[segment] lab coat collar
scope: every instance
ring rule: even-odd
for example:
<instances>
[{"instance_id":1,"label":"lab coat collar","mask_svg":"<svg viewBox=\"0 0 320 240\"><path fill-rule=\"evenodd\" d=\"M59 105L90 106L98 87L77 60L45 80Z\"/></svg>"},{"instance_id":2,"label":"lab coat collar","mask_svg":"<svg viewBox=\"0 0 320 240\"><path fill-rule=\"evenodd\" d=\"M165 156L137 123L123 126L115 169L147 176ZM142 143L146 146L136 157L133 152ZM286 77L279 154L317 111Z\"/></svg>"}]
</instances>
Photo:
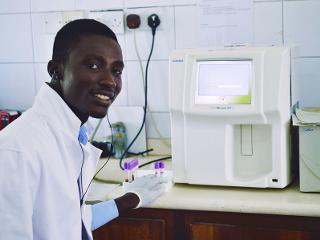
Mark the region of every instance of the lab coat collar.
<instances>
[{"instance_id":1,"label":"lab coat collar","mask_svg":"<svg viewBox=\"0 0 320 240\"><path fill-rule=\"evenodd\" d=\"M59 95L59 94L48 85L47 84L43 84L40 89L35 99L34 103L33 108L37 113L46 118L49 122L53 123L55 127L70 131L77 139L81 123L80 119L75 115L69 107Z\"/></svg>"}]
</instances>

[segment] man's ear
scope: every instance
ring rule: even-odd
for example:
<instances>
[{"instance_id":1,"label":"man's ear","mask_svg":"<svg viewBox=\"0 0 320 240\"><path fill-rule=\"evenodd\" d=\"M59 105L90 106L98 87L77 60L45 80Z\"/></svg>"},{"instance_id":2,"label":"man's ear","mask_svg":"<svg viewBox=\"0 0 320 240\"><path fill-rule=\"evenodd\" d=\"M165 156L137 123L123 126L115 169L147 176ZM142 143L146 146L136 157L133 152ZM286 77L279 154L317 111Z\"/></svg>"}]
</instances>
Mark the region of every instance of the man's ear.
<instances>
[{"instance_id":1,"label":"man's ear","mask_svg":"<svg viewBox=\"0 0 320 240\"><path fill-rule=\"evenodd\" d=\"M62 64L55 62L57 61L51 60L50 60L47 65L47 70L49 74L53 81L54 80L61 80L63 79L63 75Z\"/></svg>"}]
</instances>

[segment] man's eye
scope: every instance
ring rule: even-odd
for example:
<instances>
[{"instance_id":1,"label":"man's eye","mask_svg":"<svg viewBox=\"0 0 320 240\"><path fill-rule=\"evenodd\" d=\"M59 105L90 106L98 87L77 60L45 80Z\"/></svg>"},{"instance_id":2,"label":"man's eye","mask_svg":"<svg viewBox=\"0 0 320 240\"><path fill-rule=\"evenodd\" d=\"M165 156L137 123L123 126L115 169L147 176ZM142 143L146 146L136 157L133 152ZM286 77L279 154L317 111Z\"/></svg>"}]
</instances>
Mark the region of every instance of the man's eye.
<instances>
[{"instance_id":1,"label":"man's eye","mask_svg":"<svg viewBox=\"0 0 320 240\"><path fill-rule=\"evenodd\" d=\"M122 70L115 70L114 69L113 74L117 76L121 76L122 72Z\"/></svg>"},{"instance_id":2,"label":"man's eye","mask_svg":"<svg viewBox=\"0 0 320 240\"><path fill-rule=\"evenodd\" d=\"M98 64L89 64L87 65L88 67L89 68L93 70L97 70L99 68Z\"/></svg>"}]
</instances>

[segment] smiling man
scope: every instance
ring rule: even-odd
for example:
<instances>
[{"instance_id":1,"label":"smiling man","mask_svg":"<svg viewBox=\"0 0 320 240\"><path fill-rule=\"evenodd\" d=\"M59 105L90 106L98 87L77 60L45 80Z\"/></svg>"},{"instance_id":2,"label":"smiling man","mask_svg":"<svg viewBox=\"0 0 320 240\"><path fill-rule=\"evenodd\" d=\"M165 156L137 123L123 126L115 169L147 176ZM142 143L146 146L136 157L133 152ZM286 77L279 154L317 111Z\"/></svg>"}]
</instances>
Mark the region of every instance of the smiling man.
<instances>
[{"instance_id":1,"label":"smiling man","mask_svg":"<svg viewBox=\"0 0 320 240\"><path fill-rule=\"evenodd\" d=\"M149 176L137 179L128 192L117 199L104 202L91 206L85 204L85 197L96 168L101 152L89 143L87 143L85 129L83 125L89 117L102 118L106 116L110 106L120 92L122 83L121 76L124 66L122 52L115 35L107 26L94 20L82 19L68 23L57 33L54 44L52 60L49 61L47 69L52 80L41 87L35 99L34 105L19 118L0 132L0 215L1 237L5 239L73 239L92 239L91 231L106 223L128 209L143 206L149 203L164 191L165 179Z\"/></svg>"}]
</instances>

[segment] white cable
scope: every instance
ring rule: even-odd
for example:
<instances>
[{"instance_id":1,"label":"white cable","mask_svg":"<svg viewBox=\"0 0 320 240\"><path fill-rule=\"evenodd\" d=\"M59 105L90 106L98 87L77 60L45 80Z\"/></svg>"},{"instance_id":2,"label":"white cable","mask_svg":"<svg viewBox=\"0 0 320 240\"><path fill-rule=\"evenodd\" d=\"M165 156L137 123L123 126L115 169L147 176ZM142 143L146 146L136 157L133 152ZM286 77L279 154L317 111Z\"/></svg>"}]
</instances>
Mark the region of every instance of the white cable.
<instances>
[{"instance_id":1,"label":"white cable","mask_svg":"<svg viewBox=\"0 0 320 240\"><path fill-rule=\"evenodd\" d=\"M147 111L149 112L150 116L151 122L155 130L159 136L161 140L167 147L171 147L171 145L169 141L168 141L164 138L159 130L153 115L149 108L149 103L147 106ZM141 58L138 50L136 38L136 33L135 29L133 29L134 39L134 44L135 50L138 60L140 69L141 77L143 85L144 87L145 85L145 83L144 72Z\"/></svg>"},{"instance_id":2,"label":"white cable","mask_svg":"<svg viewBox=\"0 0 320 240\"><path fill-rule=\"evenodd\" d=\"M102 122L103 118L102 118L100 119L99 120L99 121L94 130L89 141L90 142L92 142L93 141L96 134Z\"/></svg>"}]
</instances>

